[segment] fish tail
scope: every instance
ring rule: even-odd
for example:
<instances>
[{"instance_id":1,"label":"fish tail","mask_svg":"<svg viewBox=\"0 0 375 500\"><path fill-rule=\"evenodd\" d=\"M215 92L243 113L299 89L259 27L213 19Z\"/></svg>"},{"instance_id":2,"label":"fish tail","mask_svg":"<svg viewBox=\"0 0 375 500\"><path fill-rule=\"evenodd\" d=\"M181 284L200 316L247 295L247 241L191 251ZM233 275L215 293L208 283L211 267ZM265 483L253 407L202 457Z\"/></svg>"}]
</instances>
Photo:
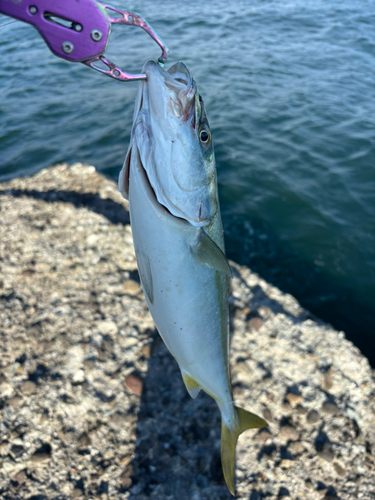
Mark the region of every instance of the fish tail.
<instances>
[{"instance_id":1,"label":"fish tail","mask_svg":"<svg viewBox=\"0 0 375 500\"><path fill-rule=\"evenodd\" d=\"M224 421L224 419L222 420L221 443L221 458L224 477L226 484L232 495L235 495L234 482L235 454L236 445L240 434L248 429L266 427L268 424L264 419L239 407L234 407L234 409L237 414L236 424L229 428Z\"/></svg>"}]
</instances>

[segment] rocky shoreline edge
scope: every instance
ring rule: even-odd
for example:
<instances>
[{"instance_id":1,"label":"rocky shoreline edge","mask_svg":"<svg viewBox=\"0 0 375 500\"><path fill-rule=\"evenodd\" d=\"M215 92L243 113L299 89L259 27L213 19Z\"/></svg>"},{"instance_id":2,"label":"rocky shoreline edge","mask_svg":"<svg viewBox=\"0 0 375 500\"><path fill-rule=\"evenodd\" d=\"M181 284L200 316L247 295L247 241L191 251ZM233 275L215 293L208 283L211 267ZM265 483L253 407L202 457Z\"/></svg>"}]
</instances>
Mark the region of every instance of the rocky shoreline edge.
<instances>
[{"instance_id":1,"label":"rocky shoreline edge","mask_svg":"<svg viewBox=\"0 0 375 500\"><path fill-rule=\"evenodd\" d=\"M220 418L215 403L205 394L192 401L184 388L177 365L156 332L141 291L132 244L127 205L118 192L115 183L96 172L94 166L62 164L43 170L31 178L18 178L0 185L0 498L7 500L127 499L190 500L232 499L223 481L220 463ZM293 297L280 291L247 268L231 263L234 277L230 302L231 320L231 360L233 384L236 403L266 417L270 427L242 434L237 450L237 499L252 500L290 498L297 500L375 499L375 379L367 360L343 333L312 317Z\"/></svg>"}]
</instances>

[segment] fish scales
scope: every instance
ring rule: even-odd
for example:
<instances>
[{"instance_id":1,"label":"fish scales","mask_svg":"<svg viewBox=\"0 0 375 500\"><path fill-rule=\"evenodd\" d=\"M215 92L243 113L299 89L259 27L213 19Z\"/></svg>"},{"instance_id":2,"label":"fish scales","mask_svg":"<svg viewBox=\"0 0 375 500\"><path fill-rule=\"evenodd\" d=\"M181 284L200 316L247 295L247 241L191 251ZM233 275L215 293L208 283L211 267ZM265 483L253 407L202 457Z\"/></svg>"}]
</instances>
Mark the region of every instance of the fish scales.
<instances>
[{"instance_id":1,"label":"fish scales","mask_svg":"<svg viewBox=\"0 0 375 500\"><path fill-rule=\"evenodd\" d=\"M224 477L230 491L234 495L234 472L235 448L239 434L249 428L257 428L268 425L263 419L234 405L231 387L228 353L228 297L231 272L225 256L223 233L218 197L215 161L210 131L203 102L196 85L185 65L179 62L166 71L159 65L150 61L143 67L148 79L140 83L136 101L130 146L119 179L119 189L128 200L134 245L142 286L151 315L162 338L179 365L185 385L191 396L195 398L201 389L215 399L222 415L222 439L221 452Z\"/></svg>"}]
</instances>

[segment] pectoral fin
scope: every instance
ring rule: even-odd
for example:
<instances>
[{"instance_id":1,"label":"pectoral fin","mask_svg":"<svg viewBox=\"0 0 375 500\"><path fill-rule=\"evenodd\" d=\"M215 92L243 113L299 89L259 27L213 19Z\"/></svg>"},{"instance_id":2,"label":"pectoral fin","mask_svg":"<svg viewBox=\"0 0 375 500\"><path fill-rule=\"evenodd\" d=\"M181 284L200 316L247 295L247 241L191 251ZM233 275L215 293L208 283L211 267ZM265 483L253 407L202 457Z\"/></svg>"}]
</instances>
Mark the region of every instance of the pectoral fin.
<instances>
[{"instance_id":1,"label":"pectoral fin","mask_svg":"<svg viewBox=\"0 0 375 500\"><path fill-rule=\"evenodd\" d=\"M232 273L228 262L222 250L218 246L208 235L202 228L199 233L198 240L196 244L192 247L191 247L193 255L194 255L198 263L208 266L225 274L230 278L232 277Z\"/></svg>"},{"instance_id":2,"label":"pectoral fin","mask_svg":"<svg viewBox=\"0 0 375 500\"><path fill-rule=\"evenodd\" d=\"M201 389L200 387L190 376L183 372L180 373L182 373L182 377L187 390L192 398L195 399L197 396Z\"/></svg>"},{"instance_id":3,"label":"pectoral fin","mask_svg":"<svg viewBox=\"0 0 375 500\"><path fill-rule=\"evenodd\" d=\"M140 251L136 252L137 263L142 284L143 290L148 299L151 304L153 304L154 298L153 286L153 282L150 263L149 259L146 254Z\"/></svg>"}]
</instances>

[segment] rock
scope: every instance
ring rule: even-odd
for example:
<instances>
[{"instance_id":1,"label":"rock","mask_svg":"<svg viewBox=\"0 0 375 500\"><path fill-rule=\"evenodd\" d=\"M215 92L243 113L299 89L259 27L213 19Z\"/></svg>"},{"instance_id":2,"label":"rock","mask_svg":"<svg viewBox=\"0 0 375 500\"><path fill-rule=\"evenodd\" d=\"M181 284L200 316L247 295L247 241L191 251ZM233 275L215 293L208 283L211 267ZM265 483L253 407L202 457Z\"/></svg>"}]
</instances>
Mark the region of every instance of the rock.
<instances>
[{"instance_id":1,"label":"rock","mask_svg":"<svg viewBox=\"0 0 375 500\"><path fill-rule=\"evenodd\" d=\"M126 377L125 382L124 382L126 387L130 392L139 396L143 395L142 394L143 388L143 382L139 377L134 374L131 374Z\"/></svg>"},{"instance_id":2,"label":"rock","mask_svg":"<svg viewBox=\"0 0 375 500\"><path fill-rule=\"evenodd\" d=\"M30 463L35 464L37 464L48 461L51 458L49 454L42 452L38 453L35 453L30 459Z\"/></svg>"},{"instance_id":3,"label":"rock","mask_svg":"<svg viewBox=\"0 0 375 500\"><path fill-rule=\"evenodd\" d=\"M85 378L85 374L83 369L79 369L73 374L72 379L73 384L80 384L84 382Z\"/></svg>"},{"instance_id":4,"label":"rock","mask_svg":"<svg viewBox=\"0 0 375 500\"><path fill-rule=\"evenodd\" d=\"M287 440L298 440L299 438L299 432L291 425L287 424L280 427L280 437Z\"/></svg>"},{"instance_id":5,"label":"rock","mask_svg":"<svg viewBox=\"0 0 375 500\"><path fill-rule=\"evenodd\" d=\"M157 334L139 285L126 201L119 194L115 183L81 163L70 167L66 164L44 170L33 176L0 183L0 286L0 428L0 494L12 498L53 500L58 497L113 500L228 499L230 495L224 483L220 460L221 417L213 399L201 392L194 401L187 393L177 364ZM375 496L375 473L373 455L375 447L375 388L374 375L366 360L343 333L311 317L292 296L276 288L246 267L230 262L233 272L230 353L236 404L266 418L269 428L244 431L237 444L237 500L268 498L328 498L373 500ZM324 405L336 401L338 409Z\"/></svg>"},{"instance_id":6,"label":"rock","mask_svg":"<svg viewBox=\"0 0 375 500\"><path fill-rule=\"evenodd\" d=\"M334 463L333 465L336 472L340 477L344 477L346 474L346 472L344 468L338 463Z\"/></svg>"},{"instance_id":7,"label":"rock","mask_svg":"<svg viewBox=\"0 0 375 500\"><path fill-rule=\"evenodd\" d=\"M27 381L23 384L22 389L23 394L27 395L35 393L37 389L37 385L32 381Z\"/></svg>"},{"instance_id":8,"label":"rock","mask_svg":"<svg viewBox=\"0 0 375 500\"><path fill-rule=\"evenodd\" d=\"M288 469L294 466L295 466L295 461L288 459L282 459L280 463L280 467L283 469Z\"/></svg>"},{"instance_id":9,"label":"rock","mask_svg":"<svg viewBox=\"0 0 375 500\"><path fill-rule=\"evenodd\" d=\"M294 454L300 454L304 452L306 443L302 441L293 441L288 444L288 451L289 451Z\"/></svg>"},{"instance_id":10,"label":"rock","mask_svg":"<svg viewBox=\"0 0 375 500\"><path fill-rule=\"evenodd\" d=\"M96 245L98 242L100 238L99 235L94 234L90 234L92 235L87 236L86 240L86 244L91 247ZM57 225L55 226L59 225L57 223L53 225Z\"/></svg>"},{"instance_id":11,"label":"rock","mask_svg":"<svg viewBox=\"0 0 375 500\"><path fill-rule=\"evenodd\" d=\"M12 479L18 483L20 485L22 485L27 479L26 471L27 470L23 469L22 470L18 472L14 475Z\"/></svg>"},{"instance_id":12,"label":"rock","mask_svg":"<svg viewBox=\"0 0 375 500\"><path fill-rule=\"evenodd\" d=\"M333 372L331 367L325 372L324 377L324 381L323 385L324 389L328 391L332 389L333 385Z\"/></svg>"},{"instance_id":13,"label":"rock","mask_svg":"<svg viewBox=\"0 0 375 500\"><path fill-rule=\"evenodd\" d=\"M115 322L113 321L108 320L106 321L102 321L98 322L97 326L97 330L103 335L113 336L117 334L118 330L118 328Z\"/></svg>"},{"instance_id":14,"label":"rock","mask_svg":"<svg viewBox=\"0 0 375 500\"><path fill-rule=\"evenodd\" d=\"M314 489L314 486L311 480L310 479L306 479L305 481L305 485L306 489L311 491L312 490Z\"/></svg>"},{"instance_id":15,"label":"rock","mask_svg":"<svg viewBox=\"0 0 375 500\"><path fill-rule=\"evenodd\" d=\"M336 404L331 402L325 401L322 406L322 411L328 414L329 415L337 415L339 412L340 411Z\"/></svg>"},{"instance_id":16,"label":"rock","mask_svg":"<svg viewBox=\"0 0 375 500\"><path fill-rule=\"evenodd\" d=\"M273 421L271 410L270 412L269 408L264 408L262 412L262 414L264 418L267 422L272 422L272 419Z\"/></svg>"},{"instance_id":17,"label":"rock","mask_svg":"<svg viewBox=\"0 0 375 500\"><path fill-rule=\"evenodd\" d=\"M114 450L110 449L112 450L108 450L104 453L103 458L105 460L112 460L115 456Z\"/></svg>"},{"instance_id":18,"label":"rock","mask_svg":"<svg viewBox=\"0 0 375 500\"><path fill-rule=\"evenodd\" d=\"M77 445L79 449L85 449L90 446L91 442L91 440L89 436L85 431L79 438L77 442Z\"/></svg>"},{"instance_id":19,"label":"rock","mask_svg":"<svg viewBox=\"0 0 375 500\"><path fill-rule=\"evenodd\" d=\"M12 397L9 401L9 405L11 406L15 406L21 403L19 402L22 402L22 398L19 396L16 396Z\"/></svg>"},{"instance_id":20,"label":"rock","mask_svg":"<svg viewBox=\"0 0 375 500\"><path fill-rule=\"evenodd\" d=\"M142 291L140 285L136 281L129 279L130 280L126 280L123 285L124 292L131 295L139 295L141 292Z\"/></svg>"},{"instance_id":21,"label":"rock","mask_svg":"<svg viewBox=\"0 0 375 500\"><path fill-rule=\"evenodd\" d=\"M319 421L320 419L319 413L315 410L310 410L307 414L306 419L309 424L313 424Z\"/></svg>"},{"instance_id":22,"label":"rock","mask_svg":"<svg viewBox=\"0 0 375 500\"><path fill-rule=\"evenodd\" d=\"M327 442L325 444L324 442L322 449L318 451L318 453L319 457L329 462L331 462L333 461L335 456L334 454L334 450L331 444Z\"/></svg>"},{"instance_id":23,"label":"rock","mask_svg":"<svg viewBox=\"0 0 375 500\"><path fill-rule=\"evenodd\" d=\"M282 405L282 408L284 412L289 413L292 411L292 407L290 403L288 402L290 401L285 400Z\"/></svg>"},{"instance_id":24,"label":"rock","mask_svg":"<svg viewBox=\"0 0 375 500\"><path fill-rule=\"evenodd\" d=\"M120 465L125 467L125 466L129 464L134 457L133 455L127 455L123 457L122 457L120 461Z\"/></svg>"},{"instance_id":25,"label":"rock","mask_svg":"<svg viewBox=\"0 0 375 500\"><path fill-rule=\"evenodd\" d=\"M263 305L258 308L258 312L261 317L267 319L273 316L274 313L270 307Z\"/></svg>"},{"instance_id":26,"label":"rock","mask_svg":"<svg viewBox=\"0 0 375 500\"><path fill-rule=\"evenodd\" d=\"M293 406L302 401L303 399L302 395L290 392L286 394L286 398L289 403Z\"/></svg>"},{"instance_id":27,"label":"rock","mask_svg":"<svg viewBox=\"0 0 375 500\"><path fill-rule=\"evenodd\" d=\"M0 384L0 397L8 397L12 395L13 393L13 388L11 384L4 382Z\"/></svg>"},{"instance_id":28,"label":"rock","mask_svg":"<svg viewBox=\"0 0 375 500\"><path fill-rule=\"evenodd\" d=\"M109 403L113 401L116 397L117 394L113 392L110 385L105 380L97 379L93 381L93 389L94 387L96 397L100 399L103 402Z\"/></svg>"},{"instance_id":29,"label":"rock","mask_svg":"<svg viewBox=\"0 0 375 500\"><path fill-rule=\"evenodd\" d=\"M272 433L268 430L270 429L265 428L261 430L260 431L258 434L258 438L263 442L268 440L268 439L272 438Z\"/></svg>"},{"instance_id":30,"label":"rock","mask_svg":"<svg viewBox=\"0 0 375 500\"><path fill-rule=\"evenodd\" d=\"M124 467L123 471L120 475L118 479L122 489L128 490L132 485L132 481L131 477L133 474L133 467L128 465L129 466Z\"/></svg>"},{"instance_id":31,"label":"rock","mask_svg":"<svg viewBox=\"0 0 375 500\"><path fill-rule=\"evenodd\" d=\"M297 412L301 415L303 415L307 414L308 410L308 409L300 404L297 404L296 408Z\"/></svg>"},{"instance_id":32,"label":"rock","mask_svg":"<svg viewBox=\"0 0 375 500\"><path fill-rule=\"evenodd\" d=\"M259 317L253 317L255 318L251 318L248 323L249 328L255 330L255 331L259 331L263 325L263 320Z\"/></svg>"},{"instance_id":33,"label":"rock","mask_svg":"<svg viewBox=\"0 0 375 500\"><path fill-rule=\"evenodd\" d=\"M147 344L143 346L141 350L141 354L147 359L149 359L151 354L151 344Z\"/></svg>"}]
</instances>

